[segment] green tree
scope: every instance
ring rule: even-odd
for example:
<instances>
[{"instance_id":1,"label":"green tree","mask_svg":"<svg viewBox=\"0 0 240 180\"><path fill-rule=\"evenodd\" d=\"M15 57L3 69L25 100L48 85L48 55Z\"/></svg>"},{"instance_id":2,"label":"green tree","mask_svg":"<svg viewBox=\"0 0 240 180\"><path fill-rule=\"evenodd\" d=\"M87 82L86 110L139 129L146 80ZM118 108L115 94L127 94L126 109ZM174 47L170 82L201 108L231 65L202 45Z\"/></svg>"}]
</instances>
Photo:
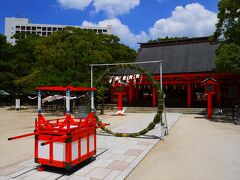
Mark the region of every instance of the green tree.
<instances>
[{"instance_id":1,"label":"green tree","mask_svg":"<svg viewBox=\"0 0 240 180\"><path fill-rule=\"evenodd\" d=\"M173 40L181 40L188 39L188 37L170 37L166 36L165 38L159 38L152 40L147 41L151 43L152 42L154 42L168 41Z\"/></svg>"},{"instance_id":2,"label":"green tree","mask_svg":"<svg viewBox=\"0 0 240 180\"><path fill-rule=\"evenodd\" d=\"M11 44L10 44L6 41L6 37L5 36L0 34L0 73L0 89L4 90L12 94L14 90L14 85L13 81L15 78L14 74L12 72L12 62L11 62L13 51L12 53L12 48Z\"/></svg>"},{"instance_id":3,"label":"green tree","mask_svg":"<svg viewBox=\"0 0 240 180\"><path fill-rule=\"evenodd\" d=\"M51 36L38 38L34 37L27 37L33 41L30 41L20 40L18 44L23 43L32 42L29 46L29 57L25 57L27 63L30 57L32 63L26 73L26 75L22 76L15 81L16 84L23 86L26 93L31 91L35 87L41 85L66 85L85 86L89 86L90 78L89 64L94 63L104 63L127 62L133 61L136 56L136 52L125 45L119 43L119 38L113 35L95 34L97 33L87 30L82 30L78 28L68 27L63 30L53 33ZM93 72L98 73L106 69L98 68Z\"/></svg>"},{"instance_id":4,"label":"green tree","mask_svg":"<svg viewBox=\"0 0 240 180\"><path fill-rule=\"evenodd\" d=\"M36 63L35 48L41 38L42 37L34 35L32 36L28 36L19 40L16 45L12 47L12 53L13 53L11 61L12 66L11 70L13 74L15 77L13 81L15 88L16 94L21 94L25 92L25 89L28 89L29 84L25 84L19 80L29 75L31 72L32 67L34 67Z\"/></svg>"},{"instance_id":5,"label":"green tree","mask_svg":"<svg viewBox=\"0 0 240 180\"><path fill-rule=\"evenodd\" d=\"M240 73L240 46L239 46L235 44L223 44L217 49L216 53L217 57L215 62L217 67L219 67L221 71L230 72L228 71L238 74Z\"/></svg>"},{"instance_id":6,"label":"green tree","mask_svg":"<svg viewBox=\"0 0 240 180\"><path fill-rule=\"evenodd\" d=\"M217 40L223 41L226 43L233 43L240 46L240 1L238 0L220 0L218 3L218 13L217 18L218 16L218 22L216 25L216 30L214 34L214 39Z\"/></svg>"},{"instance_id":7,"label":"green tree","mask_svg":"<svg viewBox=\"0 0 240 180\"><path fill-rule=\"evenodd\" d=\"M238 0L220 0L218 3L218 22L216 25L216 30L212 38L215 41L217 41L221 43L220 47L217 49L216 54L216 64L218 71L230 72L238 74L240 74L240 1Z\"/></svg>"},{"instance_id":8,"label":"green tree","mask_svg":"<svg viewBox=\"0 0 240 180\"><path fill-rule=\"evenodd\" d=\"M100 105L100 114L102 115L104 114L105 104L105 99L107 98L105 94L108 89L108 88L103 86L102 84L101 86L97 88L97 98L98 102Z\"/></svg>"}]
</instances>

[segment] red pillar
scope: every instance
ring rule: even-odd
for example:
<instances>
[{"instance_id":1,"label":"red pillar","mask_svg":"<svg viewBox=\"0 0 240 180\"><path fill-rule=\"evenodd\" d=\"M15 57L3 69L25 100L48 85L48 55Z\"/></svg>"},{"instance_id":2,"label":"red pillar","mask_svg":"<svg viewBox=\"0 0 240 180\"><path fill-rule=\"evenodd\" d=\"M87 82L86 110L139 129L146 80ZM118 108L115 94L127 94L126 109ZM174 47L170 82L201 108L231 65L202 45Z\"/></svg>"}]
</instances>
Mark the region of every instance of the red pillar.
<instances>
[{"instance_id":1,"label":"red pillar","mask_svg":"<svg viewBox=\"0 0 240 180\"><path fill-rule=\"evenodd\" d=\"M118 110L121 111L122 111L122 94L120 93L116 94L118 95Z\"/></svg>"},{"instance_id":2,"label":"red pillar","mask_svg":"<svg viewBox=\"0 0 240 180\"><path fill-rule=\"evenodd\" d=\"M189 81L187 90L188 100L188 108L192 107L191 106L191 85Z\"/></svg>"},{"instance_id":3,"label":"red pillar","mask_svg":"<svg viewBox=\"0 0 240 180\"><path fill-rule=\"evenodd\" d=\"M156 105L156 90L153 86L152 88L152 106L155 107Z\"/></svg>"},{"instance_id":4,"label":"red pillar","mask_svg":"<svg viewBox=\"0 0 240 180\"><path fill-rule=\"evenodd\" d=\"M139 87L141 86L137 85L136 84L136 89L135 100L137 104L139 101Z\"/></svg>"},{"instance_id":5,"label":"red pillar","mask_svg":"<svg viewBox=\"0 0 240 180\"><path fill-rule=\"evenodd\" d=\"M212 119L212 94L210 93L208 93L208 119Z\"/></svg>"},{"instance_id":6,"label":"red pillar","mask_svg":"<svg viewBox=\"0 0 240 180\"><path fill-rule=\"evenodd\" d=\"M130 81L129 86L129 105L132 105L133 101L133 85L132 81Z\"/></svg>"}]
</instances>

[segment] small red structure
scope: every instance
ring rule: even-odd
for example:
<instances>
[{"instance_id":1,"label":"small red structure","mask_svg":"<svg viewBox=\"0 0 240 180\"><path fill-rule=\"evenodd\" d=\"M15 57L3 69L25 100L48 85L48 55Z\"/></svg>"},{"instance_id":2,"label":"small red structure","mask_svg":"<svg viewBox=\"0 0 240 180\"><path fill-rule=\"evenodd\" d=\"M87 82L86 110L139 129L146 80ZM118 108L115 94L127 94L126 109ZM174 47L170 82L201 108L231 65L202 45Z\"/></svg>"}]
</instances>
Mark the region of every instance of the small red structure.
<instances>
[{"instance_id":1,"label":"small red structure","mask_svg":"<svg viewBox=\"0 0 240 180\"><path fill-rule=\"evenodd\" d=\"M38 117L35 122L35 129L33 133L27 134L20 136L9 138L9 140L35 135L35 162L44 165L65 168L69 170L74 166L91 157L96 153L96 128L101 126L105 126L108 124L101 124L97 125L96 119L93 111L85 118L72 118L70 112L70 91L95 91L97 88L86 88L69 86L65 87L59 86L49 86L47 87L38 87ZM65 118L46 120L44 116L41 113L41 90L54 91L66 91L66 114Z\"/></svg>"},{"instance_id":2,"label":"small red structure","mask_svg":"<svg viewBox=\"0 0 240 180\"><path fill-rule=\"evenodd\" d=\"M123 96L127 95L125 94L127 93L123 92L123 85L121 83L117 83L116 85L115 83L115 89L116 87L115 91L116 89L115 95L117 95L118 99L118 109L117 114L118 116L122 116L123 115L122 111L123 109L122 104Z\"/></svg>"},{"instance_id":3,"label":"small red structure","mask_svg":"<svg viewBox=\"0 0 240 180\"><path fill-rule=\"evenodd\" d=\"M218 82L213 78L209 76L210 77L208 77L200 83L205 86L205 93L207 94L208 98L208 119L212 119L213 110L212 105L212 95L215 94L216 94L216 86L220 83L216 83Z\"/></svg>"}]
</instances>

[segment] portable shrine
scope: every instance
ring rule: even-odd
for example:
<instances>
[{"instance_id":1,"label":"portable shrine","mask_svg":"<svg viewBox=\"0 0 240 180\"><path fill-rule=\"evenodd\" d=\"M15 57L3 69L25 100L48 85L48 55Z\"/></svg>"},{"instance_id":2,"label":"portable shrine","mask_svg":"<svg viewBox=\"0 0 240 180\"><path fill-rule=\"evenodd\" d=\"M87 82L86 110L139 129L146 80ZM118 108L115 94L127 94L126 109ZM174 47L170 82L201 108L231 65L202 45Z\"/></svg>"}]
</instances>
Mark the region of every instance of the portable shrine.
<instances>
[{"instance_id":1,"label":"portable shrine","mask_svg":"<svg viewBox=\"0 0 240 180\"><path fill-rule=\"evenodd\" d=\"M70 93L76 91L95 91L97 88L90 88L67 86L68 87L56 86L49 86L47 87L39 87L36 89L38 92L38 116L35 122L35 129L33 133L23 135L10 138L8 140L12 140L30 136L35 136L35 162L44 165L65 168L68 170L96 154L96 128L108 125L103 123L97 124L95 116L93 111L89 113L86 118L73 118L70 113ZM66 92L66 116L63 118L47 120L43 115L41 111L41 91L49 91ZM43 166L38 169L42 170Z\"/></svg>"}]
</instances>

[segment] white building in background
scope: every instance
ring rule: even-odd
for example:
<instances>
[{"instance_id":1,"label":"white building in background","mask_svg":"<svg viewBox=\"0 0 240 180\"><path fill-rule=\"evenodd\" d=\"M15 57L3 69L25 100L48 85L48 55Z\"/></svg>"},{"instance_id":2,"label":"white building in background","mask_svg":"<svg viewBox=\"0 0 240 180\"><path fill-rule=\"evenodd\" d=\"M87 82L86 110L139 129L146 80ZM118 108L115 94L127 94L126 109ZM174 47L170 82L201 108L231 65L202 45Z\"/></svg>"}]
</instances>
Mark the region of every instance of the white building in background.
<instances>
[{"instance_id":1,"label":"white building in background","mask_svg":"<svg viewBox=\"0 0 240 180\"><path fill-rule=\"evenodd\" d=\"M12 37L14 34L22 32L27 32L33 34L37 34L41 36L46 36L50 35L54 32L60 30L61 30L65 27L70 26L72 25L65 25L45 24L32 24L28 18L20 18L10 17L6 17L5 20L5 36L7 37L7 41L12 44L15 45L15 44L17 40ZM93 27L73 26L72 27L80 28L82 29L91 30L99 34L108 34L108 35L112 34L112 26L110 25L106 27L97 27L99 26Z\"/></svg>"}]
</instances>

